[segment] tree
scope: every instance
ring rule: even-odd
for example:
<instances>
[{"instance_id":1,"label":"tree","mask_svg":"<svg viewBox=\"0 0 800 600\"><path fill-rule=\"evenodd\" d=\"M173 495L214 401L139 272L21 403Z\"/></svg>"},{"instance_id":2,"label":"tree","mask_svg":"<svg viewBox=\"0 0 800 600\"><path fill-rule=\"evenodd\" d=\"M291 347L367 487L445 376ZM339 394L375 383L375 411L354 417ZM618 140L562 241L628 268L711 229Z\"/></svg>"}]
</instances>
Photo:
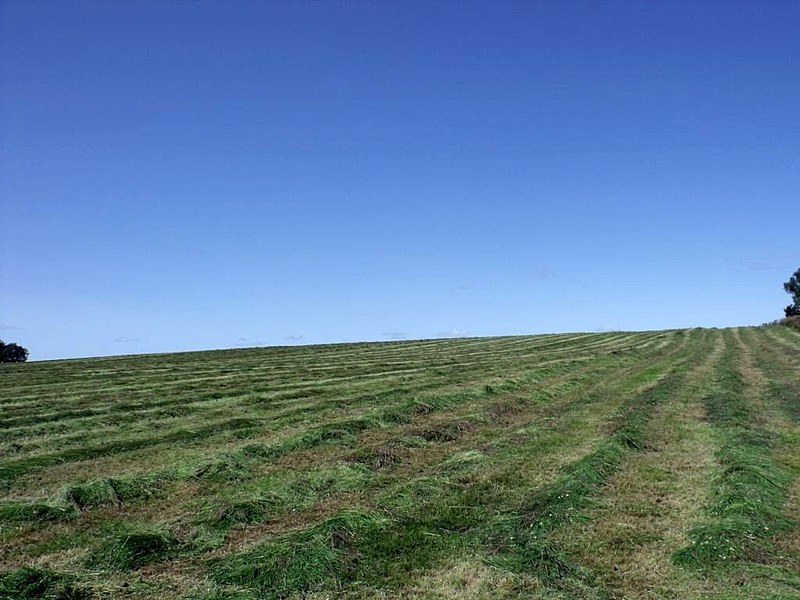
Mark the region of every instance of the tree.
<instances>
[{"instance_id":1,"label":"tree","mask_svg":"<svg viewBox=\"0 0 800 600\"><path fill-rule=\"evenodd\" d=\"M26 362L29 353L27 349L15 343L6 344L0 339L0 363L9 363Z\"/></svg>"},{"instance_id":2,"label":"tree","mask_svg":"<svg viewBox=\"0 0 800 600\"><path fill-rule=\"evenodd\" d=\"M785 308L785 313L786 317L795 316L800 316L800 269L797 269L788 282L784 282L784 290L792 296L793 303Z\"/></svg>"}]
</instances>

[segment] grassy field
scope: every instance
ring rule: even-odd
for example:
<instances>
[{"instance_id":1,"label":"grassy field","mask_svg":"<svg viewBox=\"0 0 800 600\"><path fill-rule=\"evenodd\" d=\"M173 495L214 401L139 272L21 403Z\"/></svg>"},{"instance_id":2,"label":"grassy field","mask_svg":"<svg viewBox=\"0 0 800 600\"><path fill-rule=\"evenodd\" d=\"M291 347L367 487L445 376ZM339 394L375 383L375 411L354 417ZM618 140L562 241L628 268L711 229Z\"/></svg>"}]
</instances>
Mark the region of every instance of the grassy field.
<instances>
[{"instance_id":1,"label":"grassy field","mask_svg":"<svg viewBox=\"0 0 800 600\"><path fill-rule=\"evenodd\" d=\"M0 366L0 598L150 598L219 599L291 598L788 599L800 599L800 331L776 327L513 337L254 349L33 363Z\"/></svg>"}]
</instances>

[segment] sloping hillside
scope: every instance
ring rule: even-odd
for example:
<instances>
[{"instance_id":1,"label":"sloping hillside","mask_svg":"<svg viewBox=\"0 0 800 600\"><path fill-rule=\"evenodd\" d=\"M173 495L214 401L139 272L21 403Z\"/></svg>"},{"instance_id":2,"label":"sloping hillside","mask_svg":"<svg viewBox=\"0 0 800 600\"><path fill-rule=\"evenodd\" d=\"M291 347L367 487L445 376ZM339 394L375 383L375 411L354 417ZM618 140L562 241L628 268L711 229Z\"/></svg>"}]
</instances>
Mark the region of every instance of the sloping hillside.
<instances>
[{"instance_id":1,"label":"sloping hillside","mask_svg":"<svg viewBox=\"0 0 800 600\"><path fill-rule=\"evenodd\" d=\"M4 365L0 370L0 598L187 598L206 599L305 598L540 598L545 599L658 598L800 598L800 334L787 327L512 337L256 349Z\"/></svg>"}]
</instances>

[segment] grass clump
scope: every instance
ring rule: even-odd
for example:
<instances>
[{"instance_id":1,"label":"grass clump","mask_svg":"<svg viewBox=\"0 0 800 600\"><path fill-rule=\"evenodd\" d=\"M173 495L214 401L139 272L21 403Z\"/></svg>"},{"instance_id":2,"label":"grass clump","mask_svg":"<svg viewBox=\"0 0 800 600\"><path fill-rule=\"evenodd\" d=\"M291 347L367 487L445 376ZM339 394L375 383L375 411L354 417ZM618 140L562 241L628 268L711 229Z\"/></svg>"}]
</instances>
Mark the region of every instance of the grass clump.
<instances>
[{"instance_id":1,"label":"grass clump","mask_svg":"<svg viewBox=\"0 0 800 600\"><path fill-rule=\"evenodd\" d=\"M28 567L24 567L13 571L0 574L0 597L4 600L88 600L92 597L89 592L75 585L73 577L48 570Z\"/></svg>"},{"instance_id":2,"label":"grass clump","mask_svg":"<svg viewBox=\"0 0 800 600\"><path fill-rule=\"evenodd\" d=\"M332 466L314 469L300 477L292 487L301 494L309 492L315 496L322 496L331 493L360 489L367 485L373 475L366 465L341 463Z\"/></svg>"},{"instance_id":3,"label":"grass clump","mask_svg":"<svg viewBox=\"0 0 800 600\"><path fill-rule=\"evenodd\" d=\"M107 506L119 504L119 499L110 480L108 479L90 481L82 484L73 485L67 488L65 492L65 496L67 500L73 502L79 509L83 509L100 506Z\"/></svg>"},{"instance_id":4,"label":"grass clump","mask_svg":"<svg viewBox=\"0 0 800 600\"><path fill-rule=\"evenodd\" d=\"M0 521L11 522L60 521L73 519L81 516L78 511L101 506L113 506L139 499L152 497L163 489L165 482L163 477L149 476L134 476L134 477L102 479L69 486L63 491L63 500L53 501L12 501L0 502Z\"/></svg>"},{"instance_id":5,"label":"grass clump","mask_svg":"<svg viewBox=\"0 0 800 600\"><path fill-rule=\"evenodd\" d=\"M236 525L250 524L268 521L286 512L287 507L291 505L290 500L287 496L274 492L263 492L253 497L239 500L224 501L214 509L212 515L205 515L200 519L217 528L226 529Z\"/></svg>"},{"instance_id":6,"label":"grass clump","mask_svg":"<svg viewBox=\"0 0 800 600\"><path fill-rule=\"evenodd\" d=\"M356 558L347 551L354 537L372 535L386 526L386 519L371 513L352 510L342 512L308 529L292 532L242 553L229 556L211 563L210 570L212 579L217 583L242 586L258 593L260 598L282 598L292 593L308 591L333 579L348 566L349 560Z\"/></svg>"},{"instance_id":7,"label":"grass clump","mask_svg":"<svg viewBox=\"0 0 800 600\"><path fill-rule=\"evenodd\" d=\"M160 473L162 474L138 475L126 477L114 477L109 480L119 501L123 503L127 503L135 500L146 499L159 496L164 492L170 481L171 477L169 473Z\"/></svg>"},{"instance_id":8,"label":"grass clump","mask_svg":"<svg viewBox=\"0 0 800 600\"><path fill-rule=\"evenodd\" d=\"M245 459L273 460L297 451L310 449L326 443L354 444L357 440L355 434L369 428L383 426L384 422L375 417L365 416L342 421L337 421L313 428L290 437L273 445L257 443L249 444L241 448L237 453Z\"/></svg>"},{"instance_id":9,"label":"grass clump","mask_svg":"<svg viewBox=\"0 0 800 600\"><path fill-rule=\"evenodd\" d=\"M385 492L378 497L378 505L398 516L408 516L413 515L438 501L445 492L446 488L454 485L442 479L431 476L421 476L399 485Z\"/></svg>"},{"instance_id":10,"label":"grass clump","mask_svg":"<svg viewBox=\"0 0 800 600\"><path fill-rule=\"evenodd\" d=\"M74 504L68 503L34 502L0 502L0 522L15 523L20 522L47 521L58 521L74 519L79 515Z\"/></svg>"},{"instance_id":11,"label":"grass clump","mask_svg":"<svg viewBox=\"0 0 800 600\"><path fill-rule=\"evenodd\" d=\"M478 450L466 450L455 454L442 462L439 468L440 472L445 473L458 473L479 466L486 458L486 454Z\"/></svg>"},{"instance_id":12,"label":"grass clump","mask_svg":"<svg viewBox=\"0 0 800 600\"><path fill-rule=\"evenodd\" d=\"M370 481L372 474L366 465L341 463L328 467L321 467L302 473L284 473L267 477L257 482L247 490L235 490L232 495L202 510L198 522L219 529L227 529L235 526L269 521L282 515L291 510L306 509L321 499L333 493L361 489Z\"/></svg>"},{"instance_id":13,"label":"grass clump","mask_svg":"<svg viewBox=\"0 0 800 600\"><path fill-rule=\"evenodd\" d=\"M117 477L95 480L70 486L64 491L64 498L82 510L102 506L112 506L157 496L164 490L170 478L168 474L138 475L126 477Z\"/></svg>"},{"instance_id":14,"label":"grass clump","mask_svg":"<svg viewBox=\"0 0 800 600\"><path fill-rule=\"evenodd\" d=\"M179 547L179 541L170 533L162 530L133 527L123 527L121 531L117 532L91 554L88 560L88 566L99 567L115 570L125 570L136 569L147 564L164 560L175 554Z\"/></svg>"},{"instance_id":15,"label":"grass clump","mask_svg":"<svg viewBox=\"0 0 800 600\"><path fill-rule=\"evenodd\" d=\"M194 477L198 479L215 482L229 482L245 480L251 477L253 473L245 458L240 455L232 453L227 453L201 464L194 472Z\"/></svg>"}]
</instances>

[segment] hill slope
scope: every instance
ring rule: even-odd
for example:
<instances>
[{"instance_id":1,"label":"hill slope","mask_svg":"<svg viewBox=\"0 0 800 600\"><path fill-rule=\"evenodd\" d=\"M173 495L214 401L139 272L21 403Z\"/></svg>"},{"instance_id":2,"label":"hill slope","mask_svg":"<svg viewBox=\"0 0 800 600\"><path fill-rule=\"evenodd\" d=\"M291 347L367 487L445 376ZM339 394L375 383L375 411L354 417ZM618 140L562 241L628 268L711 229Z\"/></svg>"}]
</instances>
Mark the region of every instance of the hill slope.
<instances>
[{"instance_id":1,"label":"hill slope","mask_svg":"<svg viewBox=\"0 0 800 600\"><path fill-rule=\"evenodd\" d=\"M242 350L9 365L0 369L0 598L581 598L800 598L800 334L784 327L765 328L491 338Z\"/></svg>"}]
</instances>

